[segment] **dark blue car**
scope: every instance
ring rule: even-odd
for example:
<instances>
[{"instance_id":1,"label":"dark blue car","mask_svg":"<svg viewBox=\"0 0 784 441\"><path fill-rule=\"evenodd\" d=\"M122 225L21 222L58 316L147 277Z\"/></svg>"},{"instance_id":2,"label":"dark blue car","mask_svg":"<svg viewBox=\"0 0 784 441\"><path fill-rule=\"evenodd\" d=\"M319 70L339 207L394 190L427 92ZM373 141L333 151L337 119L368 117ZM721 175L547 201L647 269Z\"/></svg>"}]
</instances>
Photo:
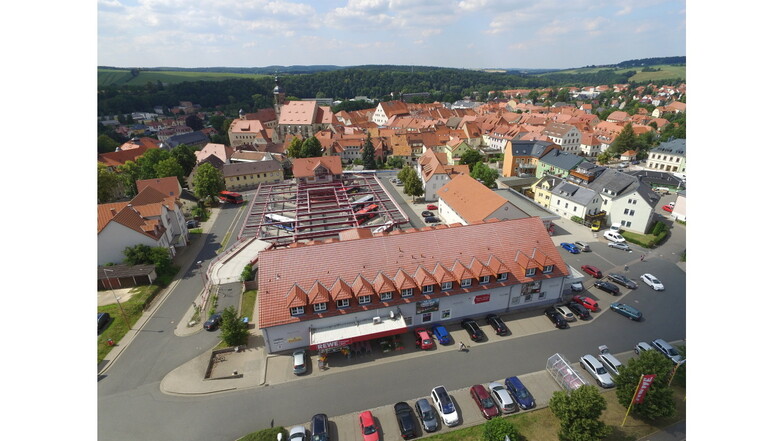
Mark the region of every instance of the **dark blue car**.
<instances>
[{"instance_id":1,"label":"dark blue car","mask_svg":"<svg viewBox=\"0 0 784 441\"><path fill-rule=\"evenodd\" d=\"M561 243L560 246L569 252L573 254L577 254L580 252L576 245L572 243Z\"/></svg>"},{"instance_id":2,"label":"dark blue car","mask_svg":"<svg viewBox=\"0 0 784 441\"><path fill-rule=\"evenodd\" d=\"M439 324L434 324L431 329L433 336L437 339L440 344L449 344L451 341L451 337L449 333L443 325Z\"/></svg>"},{"instance_id":3,"label":"dark blue car","mask_svg":"<svg viewBox=\"0 0 784 441\"><path fill-rule=\"evenodd\" d=\"M505 385L514 399L519 404L521 408L528 410L534 408L536 405L535 400L527 389L519 379L518 377L515 376L506 378Z\"/></svg>"}]
</instances>

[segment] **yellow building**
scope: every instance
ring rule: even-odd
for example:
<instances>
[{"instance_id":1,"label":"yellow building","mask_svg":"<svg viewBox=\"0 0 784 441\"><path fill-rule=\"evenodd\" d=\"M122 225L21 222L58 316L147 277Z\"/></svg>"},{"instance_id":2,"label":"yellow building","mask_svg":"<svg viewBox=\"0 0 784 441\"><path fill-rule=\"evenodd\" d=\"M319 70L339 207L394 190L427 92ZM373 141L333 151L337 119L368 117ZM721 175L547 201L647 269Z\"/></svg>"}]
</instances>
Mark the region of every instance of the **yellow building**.
<instances>
[{"instance_id":1,"label":"yellow building","mask_svg":"<svg viewBox=\"0 0 784 441\"><path fill-rule=\"evenodd\" d=\"M247 162L225 164L223 167L223 173L226 189L230 191L241 191L255 188L262 184L278 183L283 181L283 169L280 163L275 160L265 160L267 161Z\"/></svg>"}]
</instances>

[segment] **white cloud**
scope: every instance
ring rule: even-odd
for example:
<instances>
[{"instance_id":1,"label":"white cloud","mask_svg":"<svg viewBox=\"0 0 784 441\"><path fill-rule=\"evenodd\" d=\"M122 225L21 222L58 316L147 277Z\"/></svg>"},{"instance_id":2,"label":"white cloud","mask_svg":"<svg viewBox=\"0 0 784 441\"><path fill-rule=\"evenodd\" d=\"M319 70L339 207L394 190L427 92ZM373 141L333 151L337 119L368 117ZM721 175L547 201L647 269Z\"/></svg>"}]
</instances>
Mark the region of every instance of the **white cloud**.
<instances>
[{"instance_id":1,"label":"white cloud","mask_svg":"<svg viewBox=\"0 0 784 441\"><path fill-rule=\"evenodd\" d=\"M624 5L624 7L620 10L615 13L616 16L621 16L630 14L632 12L632 8L631 5Z\"/></svg>"}]
</instances>

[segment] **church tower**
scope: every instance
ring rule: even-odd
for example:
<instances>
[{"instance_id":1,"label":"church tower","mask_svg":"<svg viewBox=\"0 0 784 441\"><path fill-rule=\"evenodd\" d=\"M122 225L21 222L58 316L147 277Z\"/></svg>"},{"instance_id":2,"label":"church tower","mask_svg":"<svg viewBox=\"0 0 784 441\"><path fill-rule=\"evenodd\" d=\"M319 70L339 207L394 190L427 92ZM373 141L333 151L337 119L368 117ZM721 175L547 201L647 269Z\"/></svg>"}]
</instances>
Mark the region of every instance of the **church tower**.
<instances>
[{"instance_id":1,"label":"church tower","mask_svg":"<svg viewBox=\"0 0 784 441\"><path fill-rule=\"evenodd\" d=\"M273 90L274 108L275 113L277 118L279 119L282 106L285 102L285 97L286 97L284 88L280 84L278 76L276 74L275 79L275 86Z\"/></svg>"}]
</instances>

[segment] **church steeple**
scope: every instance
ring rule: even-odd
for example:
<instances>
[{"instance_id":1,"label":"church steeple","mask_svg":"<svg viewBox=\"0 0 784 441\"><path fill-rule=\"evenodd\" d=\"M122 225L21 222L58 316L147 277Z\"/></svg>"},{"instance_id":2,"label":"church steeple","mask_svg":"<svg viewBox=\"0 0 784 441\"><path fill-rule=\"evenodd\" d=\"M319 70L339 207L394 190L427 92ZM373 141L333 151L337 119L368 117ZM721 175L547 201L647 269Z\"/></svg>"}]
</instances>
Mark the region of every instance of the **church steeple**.
<instances>
[{"instance_id":1,"label":"church steeple","mask_svg":"<svg viewBox=\"0 0 784 441\"><path fill-rule=\"evenodd\" d=\"M274 109L277 117L279 117L282 105L285 103L285 97L286 97L284 88L280 84L279 79L277 75L275 75L275 86L273 90L274 105Z\"/></svg>"}]
</instances>

